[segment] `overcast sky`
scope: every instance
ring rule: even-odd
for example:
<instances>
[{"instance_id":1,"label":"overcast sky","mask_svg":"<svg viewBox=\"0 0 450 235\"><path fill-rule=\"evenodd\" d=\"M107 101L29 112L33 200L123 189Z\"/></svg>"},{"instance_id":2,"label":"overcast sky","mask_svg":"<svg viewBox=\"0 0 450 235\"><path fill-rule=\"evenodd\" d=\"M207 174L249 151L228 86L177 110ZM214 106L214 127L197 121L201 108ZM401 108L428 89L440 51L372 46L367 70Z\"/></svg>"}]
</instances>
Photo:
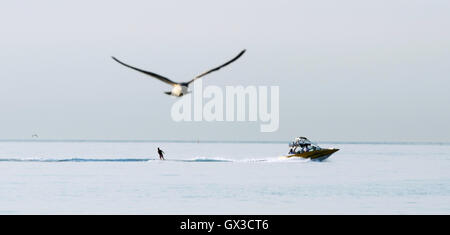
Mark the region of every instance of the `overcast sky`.
<instances>
[{"instance_id":1,"label":"overcast sky","mask_svg":"<svg viewBox=\"0 0 450 235\"><path fill-rule=\"evenodd\" d=\"M35 132L43 139L168 140L289 140L296 136L307 136L315 140L354 141L450 141L450 1L391 1L179 1L15 1L3 0L0 7L0 139L29 139ZM242 58L228 67L203 79L203 86L267 85L280 87L280 129L275 133L260 133L258 122L173 122L170 116L170 109L176 98L162 94L171 88L166 84L120 66L109 57L113 55L131 64L166 76L176 81L184 81L231 58L244 48L248 51Z\"/></svg>"}]
</instances>

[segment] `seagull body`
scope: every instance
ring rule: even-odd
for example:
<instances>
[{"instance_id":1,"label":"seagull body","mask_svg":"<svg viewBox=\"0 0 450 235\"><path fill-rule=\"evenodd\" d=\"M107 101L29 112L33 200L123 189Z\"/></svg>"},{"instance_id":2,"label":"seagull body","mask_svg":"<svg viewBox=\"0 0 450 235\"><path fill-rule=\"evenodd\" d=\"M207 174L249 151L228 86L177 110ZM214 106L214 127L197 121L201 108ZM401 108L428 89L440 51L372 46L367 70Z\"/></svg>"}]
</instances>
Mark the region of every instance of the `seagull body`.
<instances>
[{"instance_id":1,"label":"seagull body","mask_svg":"<svg viewBox=\"0 0 450 235\"><path fill-rule=\"evenodd\" d=\"M171 91L165 92L165 94L174 96L179 97L184 95L185 94L189 93L188 88L188 83L187 85L179 84L175 84L172 89Z\"/></svg>"},{"instance_id":2,"label":"seagull body","mask_svg":"<svg viewBox=\"0 0 450 235\"><path fill-rule=\"evenodd\" d=\"M212 72L217 71L226 66L230 64L236 60L244 54L246 50L243 50L235 57L229 61L215 68L209 70L197 76L191 80L187 82L178 83L171 80L165 77L152 72L146 71L129 65L122 62L114 57L112 57L115 61L127 67L145 74L155 78L161 81L169 84L172 85L172 90L164 93L168 95L177 96L175 97L180 97L188 93L189 93L188 88L189 85L196 80Z\"/></svg>"}]
</instances>

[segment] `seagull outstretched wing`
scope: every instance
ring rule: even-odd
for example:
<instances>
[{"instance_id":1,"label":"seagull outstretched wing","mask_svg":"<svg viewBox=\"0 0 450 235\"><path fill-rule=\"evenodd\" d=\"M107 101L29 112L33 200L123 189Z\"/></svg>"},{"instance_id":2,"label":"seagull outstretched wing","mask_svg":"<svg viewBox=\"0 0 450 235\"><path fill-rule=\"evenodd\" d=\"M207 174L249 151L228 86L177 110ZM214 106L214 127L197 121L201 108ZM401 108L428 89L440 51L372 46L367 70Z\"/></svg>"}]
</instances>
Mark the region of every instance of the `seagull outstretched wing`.
<instances>
[{"instance_id":1,"label":"seagull outstretched wing","mask_svg":"<svg viewBox=\"0 0 450 235\"><path fill-rule=\"evenodd\" d=\"M195 80L200 78L212 72L213 72L217 71L226 66L237 60L239 58L247 51L244 48L239 54L229 61L215 68L209 70L195 77L195 78L185 84L189 84L195 81Z\"/></svg>"},{"instance_id":2,"label":"seagull outstretched wing","mask_svg":"<svg viewBox=\"0 0 450 235\"><path fill-rule=\"evenodd\" d=\"M165 77L152 72L146 71L129 65L122 62L114 57L111 58L115 60L115 61L127 67L135 70L145 74L153 77L159 80L169 84L172 85L176 85L177 83L172 81L169 79Z\"/></svg>"}]
</instances>

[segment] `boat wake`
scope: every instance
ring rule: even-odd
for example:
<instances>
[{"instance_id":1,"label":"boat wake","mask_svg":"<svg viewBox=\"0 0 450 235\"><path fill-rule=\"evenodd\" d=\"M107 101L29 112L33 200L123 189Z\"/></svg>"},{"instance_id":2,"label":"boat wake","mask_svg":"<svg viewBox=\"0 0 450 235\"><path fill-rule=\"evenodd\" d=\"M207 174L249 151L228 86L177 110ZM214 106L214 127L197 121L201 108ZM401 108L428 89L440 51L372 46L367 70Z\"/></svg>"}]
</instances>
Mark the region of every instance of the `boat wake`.
<instances>
[{"instance_id":1,"label":"boat wake","mask_svg":"<svg viewBox=\"0 0 450 235\"><path fill-rule=\"evenodd\" d=\"M118 158L116 159L112 158L108 159L94 158L68 158L64 159L36 158L27 158L21 159L15 158L12 158L8 159L0 159L0 162L145 162L150 160L152 159L131 158Z\"/></svg>"},{"instance_id":2,"label":"boat wake","mask_svg":"<svg viewBox=\"0 0 450 235\"><path fill-rule=\"evenodd\" d=\"M289 159L276 157L272 158L258 159L233 159L217 158L213 158L197 157L199 158L187 159L167 159L163 161L156 158L65 158L61 159L45 158L7 158L1 159L0 157L0 162L42 162L53 163L76 162L163 162L196 163L248 163L269 162L267 163L276 162L304 162L310 160L300 159L295 159L291 158Z\"/></svg>"}]
</instances>

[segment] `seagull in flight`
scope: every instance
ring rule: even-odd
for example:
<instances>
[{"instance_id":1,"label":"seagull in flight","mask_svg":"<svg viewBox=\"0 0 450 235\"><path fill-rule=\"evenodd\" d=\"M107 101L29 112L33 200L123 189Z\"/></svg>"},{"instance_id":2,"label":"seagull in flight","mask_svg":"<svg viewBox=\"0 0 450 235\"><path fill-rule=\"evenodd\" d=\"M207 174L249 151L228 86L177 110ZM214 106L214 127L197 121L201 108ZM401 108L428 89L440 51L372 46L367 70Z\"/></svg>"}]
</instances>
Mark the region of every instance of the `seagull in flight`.
<instances>
[{"instance_id":1,"label":"seagull in flight","mask_svg":"<svg viewBox=\"0 0 450 235\"><path fill-rule=\"evenodd\" d=\"M173 87L171 91L165 92L164 91L165 94L174 96L179 97L183 96L185 94L189 93L188 91L188 87L191 83L200 78L212 72L215 72L237 60L239 58L247 51L244 49L236 56L232 59L225 63L215 68L209 70L195 77L191 80L187 82L183 82L179 83L173 81L165 77L152 72L146 71L129 65L122 62L116 58L112 57L115 61L127 67L135 70L155 78L161 81L169 84Z\"/></svg>"}]
</instances>

